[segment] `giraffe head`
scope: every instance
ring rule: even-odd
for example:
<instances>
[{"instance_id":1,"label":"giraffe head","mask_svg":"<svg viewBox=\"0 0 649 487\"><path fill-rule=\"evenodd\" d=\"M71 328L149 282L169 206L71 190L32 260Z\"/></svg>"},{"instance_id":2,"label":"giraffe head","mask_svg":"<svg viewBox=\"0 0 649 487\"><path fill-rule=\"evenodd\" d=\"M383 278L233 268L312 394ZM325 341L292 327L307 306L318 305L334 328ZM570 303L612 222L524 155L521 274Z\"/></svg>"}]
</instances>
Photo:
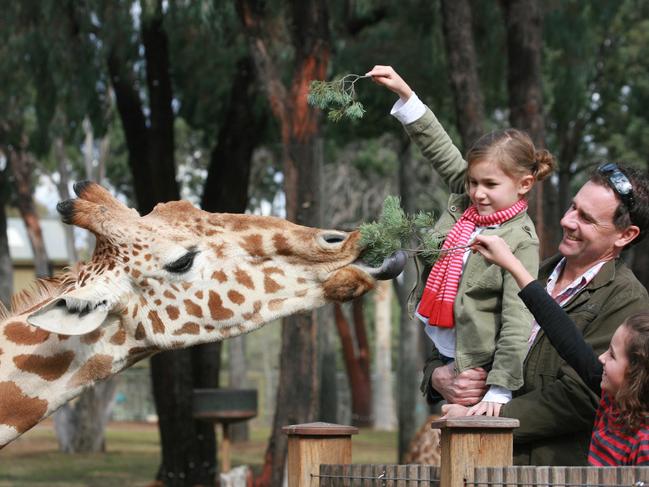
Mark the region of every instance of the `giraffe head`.
<instances>
[{"instance_id":1,"label":"giraffe head","mask_svg":"<svg viewBox=\"0 0 649 487\"><path fill-rule=\"evenodd\" d=\"M220 339L250 331L273 319L319 306L328 301L345 301L361 295L372 288L376 278L393 278L404 268L405 256L400 254L390 260L380 269L371 269L359 262L359 234L303 227L278 218L204 212L185 201L158 204L149 215L141 217L135 210L127 208L102 187L94 183L85 182L74 185L78 198L60 203L58 209L65 222L87 229L96 236L96 246L92 259L79 270L77 277L69 282L58 296L27 315L27 323L61 335L99 334L105 329L131 337L139 350L153 351L181 347Z\"/></svg>"}]
</instances>

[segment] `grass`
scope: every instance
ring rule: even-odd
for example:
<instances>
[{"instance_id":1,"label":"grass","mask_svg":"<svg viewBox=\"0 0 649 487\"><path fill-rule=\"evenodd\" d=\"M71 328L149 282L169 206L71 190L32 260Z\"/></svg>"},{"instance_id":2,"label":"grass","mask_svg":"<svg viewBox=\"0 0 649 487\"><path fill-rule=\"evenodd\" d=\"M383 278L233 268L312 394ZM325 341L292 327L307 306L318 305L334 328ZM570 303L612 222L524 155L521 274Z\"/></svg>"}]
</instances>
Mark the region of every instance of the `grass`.
<instances>
[{"instance_id":1,"label":"grass","mask_svg":"<svg viewBox=\"0 0 649 487\"><path fill-rule=\"evenodd\" d=\"M80 486L105 487L145 486L153 480L159 463L159 439L156 425L137 423L110 423L107 433L107 452L103 454L81 454L71 455L58 452L51 421L46 421L0 451L0 487L18 486L23 487L47 487ZM353 463L368 463L387 464L396 463L396 433L363 430L353 437ZM249 441L232 445L232 465L250 465L256 472L261 469L270 429L251 426L251 437Z\"/></svg>"}]
</instances>

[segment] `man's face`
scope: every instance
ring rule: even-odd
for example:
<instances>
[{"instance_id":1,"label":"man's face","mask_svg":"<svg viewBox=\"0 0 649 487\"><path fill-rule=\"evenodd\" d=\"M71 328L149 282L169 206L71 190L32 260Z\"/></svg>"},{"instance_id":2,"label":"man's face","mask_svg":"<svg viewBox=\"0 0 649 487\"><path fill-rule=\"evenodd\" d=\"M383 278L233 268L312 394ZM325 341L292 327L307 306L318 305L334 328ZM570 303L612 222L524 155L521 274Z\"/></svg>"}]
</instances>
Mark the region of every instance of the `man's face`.
<instances>
[{"instance_id":1,"label":"man's face","mask_svg":"<svg viewBox=\"0 0 649 487\"><path fill-rule=\"evenodd\" d=\"M622 236L623 231L617 229L613 223L613 217L619 201L611 188L588 181L574 197L571 205L564 215L560 223L563 229L563 238L559 246L560 253L565 256L569 264L589 267L598 262L612 259L618 255L621 249L619 241Z\"/></svg>"}]
</instances>

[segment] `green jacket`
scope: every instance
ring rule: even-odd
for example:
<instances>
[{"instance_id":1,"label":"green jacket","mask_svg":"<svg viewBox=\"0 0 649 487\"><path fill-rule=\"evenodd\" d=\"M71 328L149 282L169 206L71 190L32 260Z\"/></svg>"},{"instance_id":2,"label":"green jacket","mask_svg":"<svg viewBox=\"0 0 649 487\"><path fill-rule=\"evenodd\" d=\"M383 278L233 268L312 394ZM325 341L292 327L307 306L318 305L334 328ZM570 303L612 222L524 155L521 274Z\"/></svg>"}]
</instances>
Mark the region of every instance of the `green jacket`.
<instances>
[{"instance_id":1,"label":"green jacket","mask_svg":"<svg viewBox=\"0 0 649 487\"><path fill-rule=\"evenodd\" d=\"M523 385L523 363L533 318L518 296L518 287L511 275L499 267L488 263L479 253L470 255L465 265L454 306L456 333L456 348L455 367L459 371L481 366L490 369L486 384L502 386L512 391ZM465 179L467 164L431 111L427 110L421 118L405 127L408 134L419 147L452 191L448 204L433 231L445 237L471 202L465 191ZM496 228L483 230L483 235L499 235L507 242L515 255L523 262L530 273L536 275L539 262L538 240L532 222L525 211ZM430 375L435 367L442 364L435 349L434 358L426 369L423 383L425 395L429 394Z\"/></svg>"},{"instance_id":2,"label":"green jacket","mask_svg":"<svg viewBox=\"0 0 649 487\"><path fill-rule=\"evenodd\" d=\"M575 371L562 360L541 329L533 343L524 365L524 385L502 409L501 416L520 419L521 426L514 431L514 460L517 465L586 465L588 448L599 398L579 379ZM565 305L564 309L582 332L585 339L598 355L605 351L616 328L629 316L649 307L647 291L620 258L606 263L591 282ZM544 284L562 256L558 255L545 262L539 271L540 279Z\"/></svg>"}]
</instances>

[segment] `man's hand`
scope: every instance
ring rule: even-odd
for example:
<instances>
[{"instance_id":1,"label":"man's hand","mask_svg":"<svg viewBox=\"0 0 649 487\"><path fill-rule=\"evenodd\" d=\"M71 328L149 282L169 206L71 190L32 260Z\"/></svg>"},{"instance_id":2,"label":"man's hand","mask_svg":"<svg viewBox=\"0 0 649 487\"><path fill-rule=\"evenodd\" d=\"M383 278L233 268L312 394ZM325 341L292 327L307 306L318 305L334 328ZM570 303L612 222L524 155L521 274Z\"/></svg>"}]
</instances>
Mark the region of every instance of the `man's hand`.
<instances>
[{"instance_id":1,"label":"man's hand","mask_svg":"<svg viewBox=\"0 0 649 487\"><path fill-rule=\"evenodd\" d=\"M457 404L465 406L471 406L479 402L483 397L487 390L486 380L487 376L487 372L482 368L475 368L466 370L456 376L454 366L454 361L444 366L439 367L433 371L431 378L431 385L448 403Z\"/></svg>"}]
</instances>

